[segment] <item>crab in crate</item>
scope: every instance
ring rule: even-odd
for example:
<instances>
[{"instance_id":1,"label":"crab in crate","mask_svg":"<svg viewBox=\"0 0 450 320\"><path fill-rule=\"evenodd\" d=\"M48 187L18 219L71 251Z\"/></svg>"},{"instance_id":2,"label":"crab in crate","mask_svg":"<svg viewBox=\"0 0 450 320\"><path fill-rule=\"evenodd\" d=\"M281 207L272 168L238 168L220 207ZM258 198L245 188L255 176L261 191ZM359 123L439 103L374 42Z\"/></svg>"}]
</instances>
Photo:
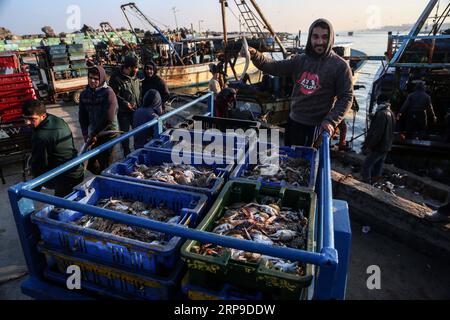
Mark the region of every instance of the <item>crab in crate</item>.
<instances>
[{"instance_id":1,"label":"crab in crate","mask_svg":"<svg viewBox=\"0 0 450 320\"><path fill-rule=\"evenodd\" d=\"M73 223L83 228L87 228L115 235L148 243L161 244L164 242L164 234L144 228L130 226L112 221L107 219L86 215ZM174 224L179 223L179 216L172 210L168 208L163 204L159 205L158 207L154 207L141 202L115 198L110 198L108 199L102 199L97 202L96 206L102 208L140 217L144 217L152 220Z\"/></svg>"},{"instance_id":2,"label":"crab in crate","mask_svg":"<svg viewBox=\"0 0 450 320\"><path fill-rule=\"evenodd\" d=\"M243 203L237 203L225 208L223 216L215 222L212 232L220 235L232 237L243 240L253 241L257 243L268 245L294 248L305 251L306 247L307 230L309 222L301 210L294 210L290 208L279 207L281 205L272 198L268 197L261 201L262 204L256 203L245 204ZM253 263L259 263L263 258L266 262L268 267L282 272L301 275L305 273L305 268L303 263L294 263L281 259L270 257L255 253L251 253L235 249L224 248L210 244L193 246L192 252L206 256L220 256L228 252L233 260L237 261Z\"/></svg>"},{"instance_id":3,"label":"crab in crate","mask_svg":"<svg viewBox=\"0 0 450 320\"><path fill-rule=\"evenodd\" d=\"M130 176L142 180L149 180L162 182L174 185L183 185L204 188L210 188L214 183L217 176L210 168L196 167L185 165L165 164L161 166L155 166L149 167L145 165L136 165Z\"/></svg>"},{"instance_id":4,"label":"crab in crate","mask_svg":"<svg viewBox=\"0 0 450 320\"><path fill-rule=\"evenodd\" d=\"M269 150L269 155L259 154L260 165L255 166L251 166L243 173L243 177L252 180L257 180L261 177L270 182L277 183L284 181L293 186L296 187L308 186L311 175L311 165L309 161L305 159L299 158L281 157L273 152L272 150ZM278 161L272 161L276 157Z\"/></svg>"}]
</instances>

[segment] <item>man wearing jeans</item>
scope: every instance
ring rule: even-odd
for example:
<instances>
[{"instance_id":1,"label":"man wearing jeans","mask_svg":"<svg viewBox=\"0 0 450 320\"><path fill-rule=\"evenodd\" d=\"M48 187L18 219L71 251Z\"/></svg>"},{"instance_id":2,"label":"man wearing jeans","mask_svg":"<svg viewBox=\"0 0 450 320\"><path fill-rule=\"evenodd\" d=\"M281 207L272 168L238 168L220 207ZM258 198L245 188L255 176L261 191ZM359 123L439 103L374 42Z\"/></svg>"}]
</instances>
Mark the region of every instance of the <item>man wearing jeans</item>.
<instances>
[{"instance_id":1,"label":"man wearing jeans","mask_svg":"<svg viewBox=\"0 0 450 320\"><path fill-rule=\"evenodd\" d=\"M368 154L363 165L362 174L363 181L372 185L382 174L383 168L387 155L391 150L394 136L394 132L396 121L393 113L390 108L389 98L383 94L378 97L377 102L378 106L366 138L363 148Z\"/></svg>"}]
</instances>

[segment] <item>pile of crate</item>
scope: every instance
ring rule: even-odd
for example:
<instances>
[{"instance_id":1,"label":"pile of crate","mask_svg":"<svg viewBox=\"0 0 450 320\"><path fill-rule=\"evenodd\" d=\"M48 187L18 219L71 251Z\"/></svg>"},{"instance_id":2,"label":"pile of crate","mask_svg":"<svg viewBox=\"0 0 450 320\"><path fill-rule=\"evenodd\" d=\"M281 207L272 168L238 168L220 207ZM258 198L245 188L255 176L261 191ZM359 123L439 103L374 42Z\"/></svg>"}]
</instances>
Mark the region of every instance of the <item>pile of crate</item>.
<instances>
[{"instance_id":1,"label":"pile of crate","mask_svg":"<svg viewBox=\"0 0 450 320\"><path fill-rule=\"evenodd\" d=\"M71 77L71 73L69 57L67 50L67 47L64 43L59 45L51 46L47 47L47 51L50 63L54 72L54 76L56 80L60 80L67 79Z\"/></svg>"},{"instance_id":2,"label":"pile of crate","mask_svg":"<svg viewBox=\"0 0 450 320\"><path fill-rule=\"evenodd\" d=\"M137 241L77 226L74 222L84 217L85 213L66 210L58 210L50 206L32 215L32 221L40 228L42 241L39 249L46 256L47 266L44 276L65 286L67 278L67 268L72 265L81 266L83 275L82 287L88 295L124 298L161 299L187 298L194 299L304 299L314 276L314 267L308 264L305 276L293 275L267 268L263 260L259 264L232 261L229 256L223 257L205 256L195 253L190 249L199 244L195 241L187 241L167 235L165 245ZM175 185L168 182L137 179L130 175L137 165L149 167L172 163L173 148L176 143L171 138L174 130L169 130L140 150L133 153L124 160L113 165L97 177L77 188L67 199L85 205L96 205L98 200L119 197L158 205L163 203L179 213L178 225L211 232L216 221L222 218L226 207L235 203L252 203L268 195L278 197L284 206L303 211L310 222L308 231L307 250L314 251L316 198L313 188L294 188L281 184L267 184L263 181L250 181L240 178L238 171L231 181L232 172L238 169L235 164L227 164L225 157L222 164L211 165L211 159L195 152L190 154L192 167L209 167L217 176L209 188ZM249 139L243 136L227 133L228 138L234 137L234 157L239 157L241 150L248 150L245 159L249 157ZM286 151L285 156L306 157L311 161L312 169L317 167L316 152L302 152L297 148L295 152ZM230 126L222 120L205 124L203 130ZM254 123L238 123L245 129L259 127ZM191 130L186 132L193 138L198 132ZM200 148L208 146L211 142L204 142ZM314 174L310 184L315 185L315 172Z\"/></svg>"},{"instance_id":3,"label":"pile of crate","mask_svg":"<svg viewBox=\"0 0 450 320\"><path fill-rule=\"evenodd\" d=\"M68 46L68 50L70 59L71 74L73 78L82 77L86 77L87 75L86 56L85 50L83 44L73 44Z\"/></svg>"},{"instance_id":4,"label":"pile of crate","mask_svg":"<svg viewBox=\"0 0 450 320\"><path fill-rule=\"evenodd\" d=\"M24 101L36 98L32 82L28 73L18 73L19 69L19 63L17 57L14 55L4 55L0 57L0 120L2 124L5 124L20 119L22 114L22 106Z\"/></svg>"},{"instance_id":5,"label":"pile of crate","mask_svg":"<svg viewBox=\"0 0 450 320\"><path fill-rule=\"evenodd\" d=\"M20 68L18 58L14 55L0 55L0 158L2 164L14 161L11 157L21 154L25 155L31 148L31 130L25 123L22 118L22 106L25 101L32 99L36 99L36 97L32 82L28 73L18 73Z\"/></svg>"}]
</instances>

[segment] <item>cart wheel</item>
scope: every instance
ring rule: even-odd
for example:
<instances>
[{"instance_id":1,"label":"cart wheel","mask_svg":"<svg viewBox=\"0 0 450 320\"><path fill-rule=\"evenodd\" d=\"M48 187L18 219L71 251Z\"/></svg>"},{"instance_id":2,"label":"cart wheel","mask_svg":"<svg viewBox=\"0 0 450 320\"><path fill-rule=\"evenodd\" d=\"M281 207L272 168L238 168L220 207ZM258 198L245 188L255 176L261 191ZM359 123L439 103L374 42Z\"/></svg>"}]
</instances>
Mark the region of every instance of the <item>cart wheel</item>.
<instances>
[{"instance_id":1,"label":"cart wheel","mask_svg":"<svg viewBox=\"0 0 450 320\"><path fill-rule=\"evenodd\" d=\"M79 90L75 92L74 91L72 99L74 103L78 105L80 102L80 96L82 92L82 90Z\"/></svg>"}]
</instances>

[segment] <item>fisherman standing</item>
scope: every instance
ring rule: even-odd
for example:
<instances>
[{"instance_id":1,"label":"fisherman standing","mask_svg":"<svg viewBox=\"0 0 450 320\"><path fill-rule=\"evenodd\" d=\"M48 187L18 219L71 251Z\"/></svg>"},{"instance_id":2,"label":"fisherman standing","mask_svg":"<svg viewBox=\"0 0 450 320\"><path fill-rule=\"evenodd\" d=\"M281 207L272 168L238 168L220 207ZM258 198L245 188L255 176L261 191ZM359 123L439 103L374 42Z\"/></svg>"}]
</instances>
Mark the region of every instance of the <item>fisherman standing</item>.
<instances>
[{"instance_id":1,"label":"fisherman standing","mask_svg":"<svg viewBox=\"0 0 450 320\"><path fill-rule=\"evenodd\" d=\"M209 69L211 73L213 76L209 82L209 87L208 85L209 92L213 92L214 94L214 96L216 96L221 92L222 88L220 84L220 74L217 65L213 64L210 64Z\"/></svg>"},{"instance_id":2,"label":"fisherman standing","mask_svg":"<svg viewBox=\"0 0 450 320\"><path fill-rule=\"evenodd\" d=\"M119 108L118 111L118 119L119 127L122 132L129 132L133 122L133 115L139 106L141 87L140 81L137 77L138 70L138 60L134 57L129 56L125 58L123 66L113 74L110 81L110 85L116 94L118 101ZM124 156L126 156L131 152L130 147L130 140L124 140L122 145Z\"/></svg>"},{"instance_id":3,"label":"fisherman standing","mask_svg":"<svg viewBox=\"0 0 450 320\"><path fill-rule=\"evenodd\" d=\"M158 68L156 64L152 61L145 65L144 70L145 74L145 78L142 83L142 93L141 95L143 99L149 90L154 90L158 91L161 97L162 101L162 107L165 111L165 104L169 101L170 97L170 92L168 87L166 83L158 74Z\"/></svg>"},{"instance_id":4,"label":"fisherman standing","mask_svg":"<svg viewBox=\"0 0 450 320\"><path fill-rule=\"evenodd\" d=\"M368 154L363 165L362 172L363 181L369 184L372 184L381 177L383 171L383 167L388 153L390 152L392 147L396 122L395 116L390 107L389 98L385 95L380 95L377 100L377 110L372 120L363 148Z\"/></svg>"},{"instance_id":5,"label":"fisherman standing","mask_svg":"<svg viewBox=\"0 0 450 320\"><path fill-rule=\"evenodd\" d=\"M285 145L313 146L314 142L321 132L326 131L332 135L351 107L353 100L353 93L352 72L348 63L332 51L334 43L334 31L331 23L324 19L319 19L311 25L305 54L299 55L287 60L279 61L274 61L265 57L254 48L249 48L253 63L258 69L275 76L292 76L296 81L292 95L291 110L285 140Z\"/></svg>"},{"instance_id":6,"label":"fisherman standing","mask_svg":"<svg viewBox=\"0 0 450 320\"><path fill-rule=\"evenodd\" d=\"M80 94L79 115L79 121L85 142L93 149L94 149L110 141L118 136L118 124L117 115L118 105L117 98L113 90L106 84L106 73L103 67L97 66L88 69L88 85L84 91ZM94 157L89 160L87 169L97 176L112 164L114 147Z\"/></svg>"},{"instance_id":7,"label":"fisherman standing","mask_svg":"<svg viewBox=\"0 0 450 320\"><path fill-rule=\"evenodd\" d=\"M425 84L422 80L416 84L415 91L408 96L405 102L399 112L397 116L397 120L401 119L403 115L406 115L406 126L405 128L409 138L415 138L419 135L423 135L427 129L428 123L428 113L432 116L432 120L435 124L438 121L435 115L432 103L431 98L425 91Z\"/></svg>"},{"instance_id":8,"label":"fisherman standing","mask_svg":"<svg viewBox=\"0 0 450 320\"><path fill-rule=\"evenodd\" d=\"M72 160L77 157L77 152L74 142L72 133L67 123L62 119L47 113L45 105L40 100L29 100L22 106L24 122L33 129L32 141L31 164L31 171L34 178L38 177ZM74 168L58 176L44 185L46 188L55 190L55 196L60 197L64 197L71 193L74 187L82 182L84 178L84 171L83 166L79 165Z\"/></svg>"}]
</instances>

